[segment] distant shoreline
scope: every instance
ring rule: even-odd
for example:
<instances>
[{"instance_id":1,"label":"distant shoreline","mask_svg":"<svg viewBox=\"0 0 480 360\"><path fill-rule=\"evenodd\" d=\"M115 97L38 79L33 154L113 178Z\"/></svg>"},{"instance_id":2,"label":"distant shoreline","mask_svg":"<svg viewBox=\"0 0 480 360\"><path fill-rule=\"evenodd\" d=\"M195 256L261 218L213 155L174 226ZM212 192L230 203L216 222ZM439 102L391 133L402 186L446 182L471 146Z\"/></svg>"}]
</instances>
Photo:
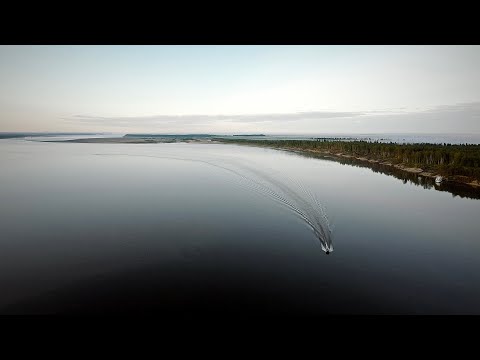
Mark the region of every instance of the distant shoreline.
<instances>
[{"instance_id":1,"label":"distant shoreline","mask_svg":"<svg viewBox=\"0 0 480 360\"><path fill-rule=\"evenodd\" d=\"M228 140L224 141L220 138L220 142L225 143L231 143L239 145L244 145L260 147L266 147L268 148L289 151L301 154L312 154L321 157L329 157L335 160L344 159L353 159L364 163L368 168L368 164L377 164L382 165L420 176L433 179L442 174L433 170L427 171L418 167L413 167L402 164L395 164L391 162L378 160L367 156L356 156L340 152L310 149L299 149L295 147L270 145L271 144L264 144L259 142L241 141L243 142ZM480 188L480 181L476 179L470 178L463 176L452 176L445 180L452 182L470 186L474 188Z\"/></svg>"},{"instance_id":2,"label":"distant shoreline","mask_svg":"<svg viewBox=\"0 0 480 360\"><path fill-rule=\"evenodd\" d=\"M393 164L389 162L384 162L377 160L364 157L356 157L351 155L340 153L323 152L311 150L307 150L303 151L297 151L299 152L319 154L319 155L328 156L335 158L342 158L353 159L361 161L367 163L384 165L398 169L407 172L434 179L440 175L434 172L425 171L421 168L411 167L401 164ZM480 187L480 182L477 180L473 180L469 182L452 179L448 180L450 181L457 182L471 186L476 187Z\"/></svg>"},{"instance_id":3,"label":"distant shoreline","mask_svg":"<svg viewBox=\"0 0 480 360\"><path fill-rule=\"evenodd\" d=\"M208 139L183 138L179 139L173 138L167 138L157 137L153 138L147 137L143 138L137 137L117 137L113 138L88 138L65 140L42 140L41 142L69 143L94 143L117 144L145 144L168 143L189 142L200 143L220 143L219 141Z\"/></svg>"}]
</instances>

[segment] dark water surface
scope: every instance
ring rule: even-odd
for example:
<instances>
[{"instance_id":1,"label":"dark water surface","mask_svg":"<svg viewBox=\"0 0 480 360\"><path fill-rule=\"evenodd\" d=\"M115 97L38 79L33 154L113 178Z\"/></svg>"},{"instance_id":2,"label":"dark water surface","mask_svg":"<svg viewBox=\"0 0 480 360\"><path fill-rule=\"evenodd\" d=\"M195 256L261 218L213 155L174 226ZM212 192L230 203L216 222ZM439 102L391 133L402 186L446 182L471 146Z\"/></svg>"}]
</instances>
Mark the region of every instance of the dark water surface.
<instances>
[{"instance_id":1,"label":"dark water surface","mask_svg":"<svg viewBox=\"0 0 480 360\"><path fill-rule=\"evenodd\" d=\"M170 314L212 313L269 314L462 314L480 314L480 201L421 187L371 170L276 150L221 144L90 144L30 142L20 139L0 140L0 314L125 311Z\"/></svg>"}]
</instances>

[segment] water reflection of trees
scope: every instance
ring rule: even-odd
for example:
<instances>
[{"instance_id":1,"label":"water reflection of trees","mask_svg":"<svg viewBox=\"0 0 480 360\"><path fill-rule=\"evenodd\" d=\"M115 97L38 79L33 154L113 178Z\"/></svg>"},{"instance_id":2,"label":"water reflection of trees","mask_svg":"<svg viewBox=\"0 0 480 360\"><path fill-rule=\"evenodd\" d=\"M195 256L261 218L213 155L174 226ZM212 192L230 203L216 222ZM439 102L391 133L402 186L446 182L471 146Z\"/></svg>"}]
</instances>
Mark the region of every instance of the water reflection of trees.
<instances>
[{"instance_id":1,"label":"water reflection of trees","mask_svg":"<svg viewBox=\"0 0 480 360\"><path fill-rule=\"evenodd\" d=\"M373 163L367 162L353 158L334 157L334 156L318 154L295 152L298 154L311 158L319 158L324 160L333 161L341 164L363 168L367 168L375 172L395 177L401 180L404 184L408 183L428 189L440 191L445 191L451 193L453 197L458 196L462 198L480 199L480 189L465 184L450 182L444 182L440 185L436 184L433 178L423 176L418 174L412 173L386 165L378 163Z\"/></svg>"}]
</instances>

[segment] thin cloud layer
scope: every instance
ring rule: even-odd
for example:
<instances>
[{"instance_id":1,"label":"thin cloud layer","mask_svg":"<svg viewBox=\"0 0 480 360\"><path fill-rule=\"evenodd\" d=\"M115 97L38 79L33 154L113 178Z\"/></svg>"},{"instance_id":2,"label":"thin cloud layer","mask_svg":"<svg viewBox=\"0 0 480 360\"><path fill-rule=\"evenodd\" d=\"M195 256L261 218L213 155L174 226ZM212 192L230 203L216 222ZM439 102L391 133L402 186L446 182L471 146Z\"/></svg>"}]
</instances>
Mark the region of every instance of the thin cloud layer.
<instances>
[{"instance_id":1,"label":"thin cloud layer","mask_svg":"<svg viewBox=\"0 0 480 360\"><path fill-rule=\"evenodd\" d=\"M286 122L302 120L319 119L348 118L366 115L364 112L329 112L315 111L313 112L306 112L279 114L255 114L233 115L159 115L132 117L106 117L86 115L75 115L70 118L64 118L64 120L76 122L89 123L100 123L111 126L146 125L175 123L187 125L192 124L198 125L203 123L206 125L210 123L220 122L260 123L269 122Z\"/></svg>"},{"instance_id":2,"label":"thin cloud layer","mask_svg":"<svg viewBox=\"0 0 480 360\"><path fill-rule=\"evenodd\" d=\"M459 126L463 126L480 131L479 123L480 117L480 102L473 102L449 105L445 105L414 111L408 111L404 108L396 108L358 112L315 111L308 112L288 113L221 115L162 115L119 117L107 117L87 115L74 115L63 120L79 125L116 129L123 129L154 132L171 131L187 132L196 131L223 132L236 131L291 132L298 132L298 126L310 129L314 132L342 131L346 132L369 131L381 132L398 131L408 131L407 126L414 126L423 131L455 131Z\"/></svg>"}]
</instances>

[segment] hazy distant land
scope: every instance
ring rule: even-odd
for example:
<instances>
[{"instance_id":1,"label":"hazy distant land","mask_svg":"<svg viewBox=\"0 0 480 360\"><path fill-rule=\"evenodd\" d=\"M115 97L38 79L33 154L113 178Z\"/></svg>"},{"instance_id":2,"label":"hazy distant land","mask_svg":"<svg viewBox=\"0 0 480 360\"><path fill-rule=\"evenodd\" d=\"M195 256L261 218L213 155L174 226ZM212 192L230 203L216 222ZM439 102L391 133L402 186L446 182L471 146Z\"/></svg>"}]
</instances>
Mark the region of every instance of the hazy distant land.
<instances>
[{"instance_id":1,"label":"hazy distant land","mask_svg":"<svg viewBox=\"0 0 480 360\"><path fill-rule=\"evenodd\" d=\"M204 138L186 137L159 137L161 136L153 137L141 137L133 136L135 137L124 136L126 137L106 138L85 138L81 139L61 140L46 140L43 142L58 142L81 143L105 143L120 144L124 143L137 144L168 143L183 142L218 142L211 139Z\"/></svg>"},{"instance_id":2,"label":"hazy distant land","mask_svg":"<svg viewBox=\"0 0 480 360\"><path fill-rule=\"evenodd\" d=\"M88 133L68 132L0 132L0 139L20 138L31 137L35 137L58 136L63 136L94 135L98 135L97 133L93 133L89 132Z\"/></svg>"},{"instance_id":3,"label":"hazy distant land","mask_svg":"<svg viewBox=\"0 0 480 360\"><path fill-rule=\"evenodd\" d=\"M62 140L48 140L43 142L57 142L80 143L116 143L114 144L123 143L137 144L148 143L165 143L176 142L176 139L152 138L139 138L121 137L116 138L86 138L82 139Z\"/></svg>"}]
</instances>

